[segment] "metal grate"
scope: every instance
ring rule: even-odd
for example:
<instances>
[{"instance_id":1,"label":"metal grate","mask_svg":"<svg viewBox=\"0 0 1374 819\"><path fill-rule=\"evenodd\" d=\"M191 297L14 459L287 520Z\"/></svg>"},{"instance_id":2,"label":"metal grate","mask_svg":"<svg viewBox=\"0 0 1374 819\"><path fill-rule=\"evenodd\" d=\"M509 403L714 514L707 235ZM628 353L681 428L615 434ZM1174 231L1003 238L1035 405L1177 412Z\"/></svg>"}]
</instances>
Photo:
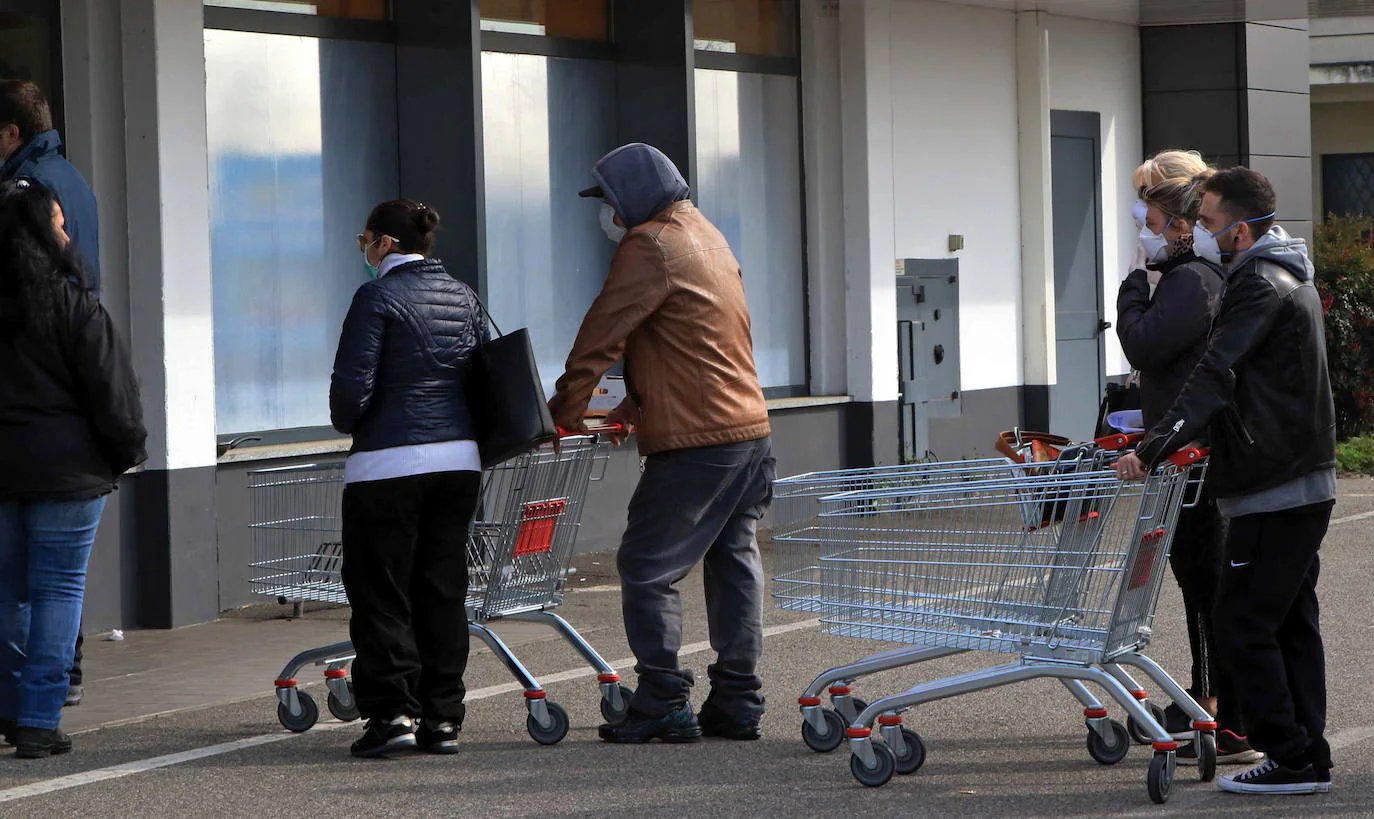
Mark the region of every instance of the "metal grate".
<instances>
[{"instance_id":1,"label":"metal grate","mask_svg":"<svg viewBox=\"0 0 1374 819\"><path fill-rule=\"evenodd\" d=\"M1374 216L1374 153L1358 154L1330 154L1322 156L1323 214L1344 216L1345 215Z\"/></svg>"}]
</instances>

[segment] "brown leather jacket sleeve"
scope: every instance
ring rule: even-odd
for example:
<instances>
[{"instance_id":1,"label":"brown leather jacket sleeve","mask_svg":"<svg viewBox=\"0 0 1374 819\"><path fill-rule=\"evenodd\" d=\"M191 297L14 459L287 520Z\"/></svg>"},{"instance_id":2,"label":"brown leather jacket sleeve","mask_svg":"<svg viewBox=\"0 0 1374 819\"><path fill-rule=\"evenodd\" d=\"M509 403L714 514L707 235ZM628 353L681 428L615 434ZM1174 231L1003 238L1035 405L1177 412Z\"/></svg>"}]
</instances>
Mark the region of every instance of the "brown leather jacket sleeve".
<instances>
[{"instance_id":1,"label":"brown leather jacket sleeve","mask_svg":"<svg viewBox=\"0 0 1374 819\"><path fill-rule=\"evenodd\" d=\"M554 421L560 427L572 429L581 421L594 389L602 377L624 354L626 339L663 304L669 293L667 267L657 240L647 232L631 231L622 242L612 261L609 273L601 291L583 320L563 374L556 383L556 392L549 404Z\"/></svg>"}]
</instances>

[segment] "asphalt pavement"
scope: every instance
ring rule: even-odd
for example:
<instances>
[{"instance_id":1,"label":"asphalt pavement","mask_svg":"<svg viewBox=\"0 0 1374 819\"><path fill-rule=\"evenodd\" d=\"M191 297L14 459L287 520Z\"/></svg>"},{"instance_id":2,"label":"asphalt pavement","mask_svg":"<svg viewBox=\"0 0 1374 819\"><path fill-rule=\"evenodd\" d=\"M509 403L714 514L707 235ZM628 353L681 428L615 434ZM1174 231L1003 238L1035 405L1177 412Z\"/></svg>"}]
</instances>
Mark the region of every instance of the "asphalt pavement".
<instances>
[{"instance_id":1,"label":"asphalt pavement","mask_svg":"<svg viewBox=\"0 0 1374 819\"><path fill-rule=\"evenodd\" d=\"M1154 806L1145 792L1149 750L1138 746L1117 766L1101 766L1088 758L1080 708L1056 682L1041 680L929 704L905 715L926 741L928 760L918 772L876 789L860 787L850 774L848 750L817 755L800 742L796 696L819 671L888 646L828 635L808 616L768 609L764 672L769 700L762 741L742 743L710 739L695 745L610 746L597 740L598 696L595 678L571 648L524 625L508 630L520 655L572 717L572 731L558 746L537 746L526 733L524 702L491 653L475 652L469 674L470 704L461 753L451 757L415 755L392 761L354 761L346 748L362 727L326 718L305 734L286 733L277 722L270 680L292 651L346 636L346 611L322 611L295 622L261 610L195 629L131 634L124 643L90 643L88 702L66 717L77 744L72 755L37 762L0 757L0 816L291 816L494 815L953 816L1374 816L1374 708L1370 702L1369 646L1374 635L1374 480L1343 480L1333 528L1324 546L1321 594L1328 660L1331 738L1337 764L1331 793L1304 797L1248 797L1225 794L1181 766L1169 804ZM570 597L559 611L632 680L609 555L583 555ZM855 691L871 699L917 682L1007 661L1005 656L970 653L864 679ZM1150 654L1186 681L1187 642L1177 589L1166 582ZM683 660L704 680L708 654L699 574L684 582L689 642Z\"/></svg>"}]
</instances>

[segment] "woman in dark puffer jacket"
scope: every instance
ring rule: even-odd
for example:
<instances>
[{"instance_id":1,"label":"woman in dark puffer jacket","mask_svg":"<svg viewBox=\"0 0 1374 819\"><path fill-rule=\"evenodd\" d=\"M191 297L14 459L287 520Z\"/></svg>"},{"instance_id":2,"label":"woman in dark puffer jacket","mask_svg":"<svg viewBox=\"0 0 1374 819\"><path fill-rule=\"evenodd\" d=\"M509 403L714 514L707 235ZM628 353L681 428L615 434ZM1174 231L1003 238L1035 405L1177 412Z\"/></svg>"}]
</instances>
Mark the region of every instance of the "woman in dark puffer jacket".
<instances>
[{"instance_id":1,"label":"woman in dark puffer jacket","mask_svg":"<svg viewBox=\"0 0 1374 819\"><path fill-rule=\"evenodd\" d=\"M454 753L464 714L464 674L469 650L465 605L467 586L467 534L480 493L481 463L464 388L473 356L485 336L483 313L472 289L451 277L440 261L430 258L440 220L434 209L409 199L379 203L356 240L372 280L359 287L343 325L331 383L330 402L333 426L354 439L346 465L342 524L343 580L352 608L350 631L356 654L352 672L357 705L368 722L364 736L351 746L355 757L382 757L418 748L433 753Z\"/></svg>"},{"instance_id":2,"label":"woman in dark puffer jacket","mask_svg":"<svg viewBox=\"0 0 1374 819\"><path fill-rule=\"evenodd\" d=\"M1150 273L1159 277L1152 296L1146 270L1134 270L1121 285L1118 297L1118 334L1129 363L1139 371L1144 428L1151 429L1169 409L1206 349L1208 336L1226 284L1217 252L1205 230L1198 229L1199 242L1195 243L1194 229L1202 198L1198 188L1213 173L1210 169L1196 176L1167 179L1144 190L1146 229L1152 232L1161 248L1156 258L1147 260ZM1247 744L1234 699L1226 693L1234 684L1216 658L1212 611L1220 578L1225 523L1205 486L1195 507L1180 511L1170 556L1171 567L1182 593L1193 661L1190 693L1207 710L1218 717L1218 759L1223 765L1254 762L1261 756ZM1166 726L1173 734L1191 730L1191 719L1174 703L1166 709ZM1196 764L1196 750L1191 744L1179 750L1179 762Z\"/></svg>"},{"instance_id":3,"label":"woman in dark puffer jacket","mask_svg":"<svg viewBox=\"0 0 1374 819\"><path fill-rule=\"evenodd\" d=\"M107 498L120 474L146 459L140 397L128 350L95 296L86 291L82 272L69 251L62 211L53 194L33 180L19 179L0 187L0 732L16 745L19 758L42 758L71 751L72 742L59 728L82 610L87 564Z\"/></svg>"}]
</instances>

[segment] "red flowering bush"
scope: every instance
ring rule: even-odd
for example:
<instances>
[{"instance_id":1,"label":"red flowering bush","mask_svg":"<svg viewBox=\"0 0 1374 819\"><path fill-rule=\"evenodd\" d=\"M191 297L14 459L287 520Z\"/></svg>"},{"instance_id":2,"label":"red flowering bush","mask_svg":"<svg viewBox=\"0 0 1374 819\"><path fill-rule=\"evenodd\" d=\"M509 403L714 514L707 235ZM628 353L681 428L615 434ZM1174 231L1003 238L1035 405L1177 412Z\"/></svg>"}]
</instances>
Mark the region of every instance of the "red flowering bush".
<instances>
[{"instance_id":1,"label":"red flowering bush","mask_svg":"<svg viewBox=\"0 0 1374 819\"><path fill-rule=\"evenodd\" d=\"M1336 409L1338 435L1342 440L1374 430L1374 219L1363 217L1332 217L1316 227L1315 248L1316 284L1321 295L1325 316L1329 366Z\"/></svg>"}]
</instances>

